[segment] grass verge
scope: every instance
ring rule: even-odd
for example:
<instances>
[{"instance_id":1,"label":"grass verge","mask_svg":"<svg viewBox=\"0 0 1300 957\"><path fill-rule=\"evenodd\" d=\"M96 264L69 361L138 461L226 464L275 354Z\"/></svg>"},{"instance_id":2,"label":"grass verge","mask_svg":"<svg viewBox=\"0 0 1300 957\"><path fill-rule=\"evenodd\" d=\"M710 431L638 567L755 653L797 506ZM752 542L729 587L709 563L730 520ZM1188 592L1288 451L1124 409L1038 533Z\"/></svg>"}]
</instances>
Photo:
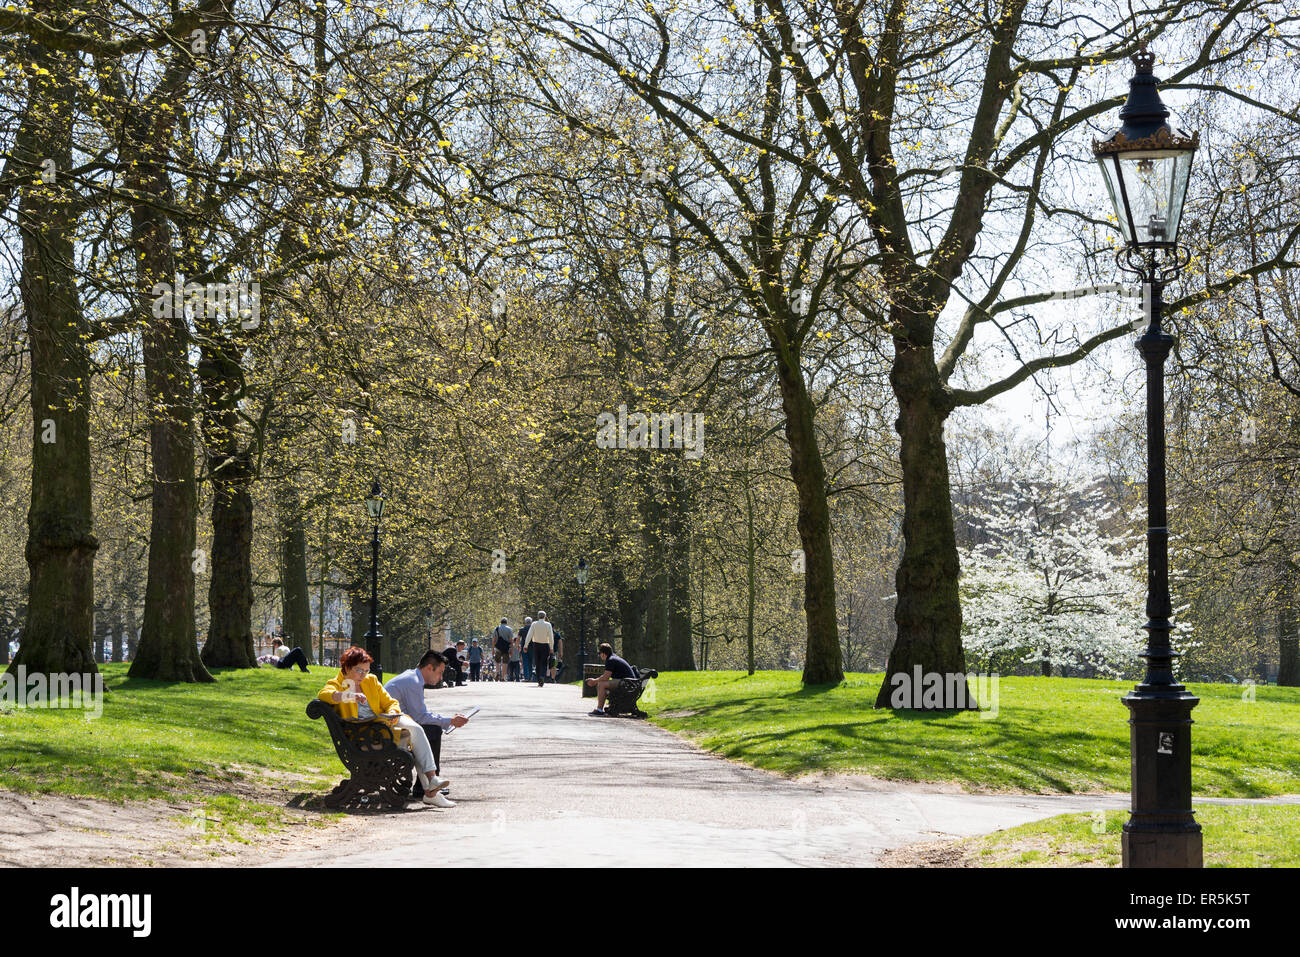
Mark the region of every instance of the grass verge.
<instances>
[{"instance_id":1,"label":"grass verge","mask_svg":"<svg viewBox=\"0 0 1300 957\"><path fill-rule=\"evenodd\" d=\"M964 865L996 867L1090 866L1095 867L1119 867L1121 862L1120 834L1128 812L1107 811L1088 814L1066 814L979 837L965 839L950 846ZM1204 860L1206 867L1300 867L1300 806L1231 806L1197 805L1196 817L1203 830Z\"/></svg>"},{"instance_id":2,"label":"grass verge","mask_svg":"<svg viewBox=\"0 0 1300 957\"><path fill-rule=\"evenodd\" d=\"M323 723L306 718L305 706L334 671L316 667L309 673L272 669L215 671L215 684L172 683L128 678L126 664L100 665L106 681L102 715L93 719L85 711L48 708L11 708L0 713L0 787L27 794L54 794L121 801L179 797L200 798L216 786L238 793L240 786L263 785L317 792L343 773Z\"/></svg>"},{"instance_id":3,"label":"grass verge","mask_svg":"<svg viewBox=\"0 0 1300 957\"><path fill-rule=\"evenodd\" d=\"M803 687L796 672L676 672L662 674L642 703L655 723L689 738L705 750L761 768L789 775L813 772L864 773L888 779L957 783L969 790L1010 790L1034 792L1127 792L1129 785L1129 714L1119 699L1132 688L1128 682L1053 678L1001 678L997 685L997 712L896 712L872 707L884 675L852 674L839 686ZM1260 686L1250 694L1240 685L1194 684L1188 686L1202 700L1193 712L1193 788L1198 796L1257 797L1300 792L1300 689Z\"/></svg>"}]
</instances>

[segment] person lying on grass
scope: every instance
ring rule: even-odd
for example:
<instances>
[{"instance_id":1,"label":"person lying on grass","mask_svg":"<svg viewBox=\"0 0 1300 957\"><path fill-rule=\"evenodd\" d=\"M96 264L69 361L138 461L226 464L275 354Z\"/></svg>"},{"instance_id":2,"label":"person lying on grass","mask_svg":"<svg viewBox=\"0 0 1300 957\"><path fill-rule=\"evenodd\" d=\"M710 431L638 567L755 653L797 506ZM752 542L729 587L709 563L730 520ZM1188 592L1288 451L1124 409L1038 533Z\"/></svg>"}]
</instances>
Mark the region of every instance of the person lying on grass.
<instances>
[{"instance_id":1,"label":"person lying on grass","mask_svg":"<svg viewBox=\"0 0 1300 957\"><path fill-rule=\"evenodd\" d=\"M277 643L272 653L257 657L259 665L269 665L281 669L287 669L296 664L302 672L309 672L306 655L301 647L296 647L291 650L281 643Z\"/></svg>"},{"instance_id":2,"label":"person lying on grass","mask_svg":"<svg viewBox=\"0 0 1300 957\"><path fill-rule=\"evenodd\" d=\"M396 743L410 751L415 759L419 780L424 792L422 800L425 804L438 805L439 792L450 783L436 775L436 765L427 736L418 723L401 712L399 703L387 693L377 678L370 674L371 656L363 649L353 646L341 656L339 673L325 685L318 694L319 699L333 705L340 717L346 720L379 720L388 725Z\"/></svg>"}]
</instances>

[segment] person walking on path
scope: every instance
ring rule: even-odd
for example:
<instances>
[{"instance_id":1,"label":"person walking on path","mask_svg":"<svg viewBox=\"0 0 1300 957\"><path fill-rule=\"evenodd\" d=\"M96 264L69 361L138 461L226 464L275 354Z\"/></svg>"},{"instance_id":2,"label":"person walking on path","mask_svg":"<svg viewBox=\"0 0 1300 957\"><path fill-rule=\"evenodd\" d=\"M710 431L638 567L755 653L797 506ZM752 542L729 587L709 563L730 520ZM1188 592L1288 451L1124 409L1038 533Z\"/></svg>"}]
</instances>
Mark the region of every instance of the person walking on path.
<instances>
[{"instance_id":1,"label":"person walking on path","mask_svg":"<svg viewBox=\"0 0 1300 957\"><path fill-rule=\"evenodd\" d=\"M493 631L492 636L493 658L496 668L497 676L496 681L505 680L505 676L513 633L508 623L508 619L503 617L499 625Z\"/></svg>"},{"instance_id":2,"label":"person walking on path","mask_svg":"<svg viewBox=\"0 0 1300 957\"><path fill-rule=\"evenodd\" d=\"M480 679L483 656L483 650L479 645L478 638L471 639L471 645L468 652L468 658L470 669L470 680L477 683Z\"/></svg>"},{"instance_id":3,"label":"person walking on path","mask_svg":"<svg viewBox=\"0 0 1300 957\"><path fill-rule=\"evenodd\" d=\"M521 648L521 640L516 636L511 642L507 680L514 682L518 682L522 680L522 662L523 656Z\"/></svg>"},{"instance_id":4,"label":"person walking on path","mask_svg":"<svg viewBox=\"0 0 1300 957\"><path fill-rule=\"evenodd\" d=\"M554 682L558 682L561 674L564 668L563 657L563 633L557 629L554 632L554 639L553 652L549 660L549 678Z\"/></svg>"},{"instance_id":5,"label":"person walking on path","mask_svg":"<svg viewBox=\"0 0 1300 957\"><path fill-rule=\"evenodd\" d=\"M531 656L524 651L527 647L527 636L533 621L532 617L525 617L523 626L518 635L522 656L522 662L523 680L527 681L531 681L533 677L532 664Z\"/></svg>"},{"instance_id":6,"label":"person walking on path","mask_svg":"<svg viewBox=\"0 0 1300 957\"><path fill-rule=\"evenodd\" d=\"M539 611L537 618L528 630L526 649L531 648L533 657L533 670L537 677L539 688L544 685L548 672L548 666L554 640L554 633L545 611Z\"/></svg>"}]
</instances>

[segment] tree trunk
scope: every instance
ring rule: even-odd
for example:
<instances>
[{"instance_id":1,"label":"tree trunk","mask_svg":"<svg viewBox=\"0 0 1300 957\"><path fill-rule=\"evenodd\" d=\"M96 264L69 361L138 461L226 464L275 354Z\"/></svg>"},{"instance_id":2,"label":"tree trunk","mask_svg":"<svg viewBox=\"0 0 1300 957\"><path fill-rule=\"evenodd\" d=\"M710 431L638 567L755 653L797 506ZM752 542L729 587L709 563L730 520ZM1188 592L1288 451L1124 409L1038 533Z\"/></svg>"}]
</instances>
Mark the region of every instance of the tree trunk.
<instances>
[{"instance_id":1,"label":"tree trunk","mask_svg":"<svg viewBox=\"0 0 1300 957\"><path fill-rule=\"evenodd\" d=\"M190 339L184 309L164 308L162 317L154 316L155 285L176 282L170 223L163 212L149 202L135 202L130 209L143 333L143 356L149 413L152 478L151 519L145 604L139 650L130 670L131 677L188 682L214 680L201 662L195 635L195 575L192 563L204 560L195 552L197 503L194 469L194 427L192 405L192 378L188 354ZM165 165L176 112L170 108L128 115L123 157L127 194L154 197L171 196Z\"/></svg>"},{"instance_id":2,"label":"tree trunk","mask_svg":"<svg viewBox=\"0 0 1300 957\"><path fill-rule=\"evenodd\" d=\"M243 376L232 345L213 321L205 321L205 338L198 374L203 402L203 421L213 498L210 516L212 531L211 574L208 591L209 629L201 657L205 667L255 668L257 655L252 634L253 587L251 557L253 530L253 502L250 490L255 476L250 454L242 446L238 425L238 401L243 389Z\"/></svg>"},{"instance_id":3,"label":"tree trunk","mask_svg":"<svg viewBox=\"0 0 1300 957\"><path fill-rule=\"evenodd\" d=\"M845 671L851 673L857 671L857 646L855 642L855 637L857 624L854 613L856 595L851 591L848 597L844 633L843 655Z\"/></svg>"},{"instance_id":4,"label":"tree trunk","mask_svg":"<svg viewBox=\"0 0 1300 957\"><path fill-rule=\"evenodd\" d=\"M702 555L697 579L699 594L699 614L698 618L700 635L699 670L707 670L709 638L707 628L707 620L705 597L705 567Z\"/></svg>"},{"instance_id":5,"label":"tree trunk","mask_svg":"<svg viewBox=\"0 0 1300 957\"><path fill-rule=\"evenodd\" d=\"M250 492L253 468L247 456L238 450L228 457L210 455L213 496L211 515L212 539L211 577L208 590L209 632L201 655L206 667L257 668L255 645L252 632L253 587L251 563L251 548L253 533L253 504Z\"/></svg>"},{"instance_id":6,"label":"tree trunk","mask_svg":"<svg viewBox=\"0 0 1300 957\"><path fill-rule=\"evenodd\" d=\"M86 344L89 332L81 310L75 271L74 235L76 223L69 171L72 166L72 126L76 115L74 78L79 71L79 56L28 42L23 59L28 66L28 102L11 156L11 172L23 171L17 222L22 239L22 269L19 282L31 357L30 399L33 418L32 481L25 555L30 573L26 622L22 643L10 669L23 665L29 673L96 673L93 651L94 557L99 544L93 533L89 443L90 365ZM62 22L62 4L35 0L32 13ZM42 183L42 169L51 169L54 182Z\"/></svg>"},{"instance_id":7,"label":"tree trunk","mask_svg":"<svg viewBox=\"0 0 1300 957\"><path fill-rule=\"evenodd\" d=\"M126 619L126 658L130 661L134 661L138 644L138 628L136 614L137 591L132 590L127 596L125 613Z\"/></svg>"},{"instance_id":8,"label":"tree trunk","mask_svg":"<svg viewBox=\"0 0 1300 957\"><path fill-rule=\"evenodd\" d=\"M112 662L119 663L123 661L123 637L124 631L120 611L120 607L115 608L112 626Z\"/></svg>"},{"instance_id":9,"label":"tree trunk","mask_svg":"<svg viewBox=\"0 0 1300 957\"><path fill-rule=\"evenodd\" d=\"M326 586L330 573L329 535L330 521L330 503L327 499L321 531L321 554L319 570L318 619L318 655L317 660L323 662L325 658L326 624L326 605L327 597Z\"/></svg>"},{"instance_id":10,"label":"tree trunk","mask_svg":"<svg viewBox=\"0 0 1300 957\"><path fill-rule=\"evenodd\" d=\"M747 670L750 676L754 675L756 670L755 657L755 580L756 550L754 538L754 516L752 491L749 484L749 475L747 474L744 488L746 503L747 531L746 556L747 576L746 599L746 624Z\"/></svg>"},{"instance_id":11,"label":"tree trunk","mask_svg":"<svg viewBox=\"0 0 1300 957\"><path fill-rule=\"evenodd\" d=\"M1300 635L1297 631L1293 578L1295 571L1290 562L1282 562L1282 585L1279 591L1278 621L1279 666L1277 682L1278 686L1300 687Z\"/></svg>"},{"instance_id":12,"label":"tree trunk","mask_svg":"<svg viewBox=\"0 0 1300 957\"><path fill-rule=\"evenodd\" d=\"M643 585L630 588L621 588L618 592L619 611L622 635L621 647L616 650L626 660L638 667L643 666L646 652L644 633L644 626L646 602L646 590Z\"/></svg>"},{"instance_id":13,"label":"tree trunk","mask_svg":"<svg viewBox=\"0 0 1300 957\"><path fill-rule=\"evenodd\" d=\"M351 616L351 646L364 647L364 635L368 632L370 611L370 583L368 574L364 574L359 581L355 581L348 590Z\"/></svg>"},{"instance_id":14,"label":"tree trunk","mask_svg":"<svg viewBox=\"0 0 1300 957\"><path fill-rule=\"evenodd\" d=\"M958 556L950 497L950 482L942 427L950 409L943 401L932 346L920 347L896 337L891 382L901 410L895 425L901 439L900 459L903 472L904 508L903 527L904 551L896 579L897 601L895 611L897 633L875 707L891 707L891 676L902 674L912 678L914 666L920 665L923 673L966 673L961 638L962 620L958 589Z\"/></svg>"},{"instance_id":15,"label":"tree trunk","mask_svg":"<svg viewBox=\"0 0 1300 957\"><path fill-rule=\"evenodd\" d=\"M654 483L648 482L643 485L640 509L642 520L642 537L646 558L645 585L643 602L645 622L642 634L641 661L632 663L637 666L666 670L668 607L668 579L664 517L665 509L658 497Z\"/></svg>"},{"instance_id":16,"label":"tree trunk","mask_svg":"<svg viewBox=\"0 0 1300 957\"><path fill-rule=\"evenodd\" d=\"M814 408L797 355L778 350L776 363L785 417L785 429L791 456L791 474L798 493L798 527L804 555L804 604L807 626L807 643L802 681L806 684L836 684L844 679L839 641L830 519L826 493L826 475L814 427Z\"/></svg>"},{"instance_id":17,"label":"tree trunk","mask_svg":"<svg viewBox=\"0 0 1300 957\"><path fill-rule=\"evenodd\" d=\"M695 670L691 624L691 538L688 531L691 500L686 479L678 462L669 479L670 497L668 505L669 540L668 571L667 621L668 626L666 665L668 670L683 671Z\"/></svg>"},{"instance_id":18,"label":"tree trunk","mask_svg":"<svg viewBox=\"0 0 1300 957\"><path fill-rule=\"evenodd\" d=\"M311 617L307 563L305 526L300 500L295 489L286 484L281 486L279 498L279 527L281 547L282 626L289 647L300 646L310 661L313 651ZM385 661L381 650L381 657L386 669L391 670L391 662Z\"/></svg>"},{"instance_id":19,"label":"tree trunk","mask_svg":"<svg viewBox=\"0 0 1300 957\"><path fill-rule=\"evenodd\" d=\"M645 591L645 623L643 635L643 666L666 670L668 589L668 577L666 571L661 566L651 575L649 584Z\"/></svg>"}]
</instances>

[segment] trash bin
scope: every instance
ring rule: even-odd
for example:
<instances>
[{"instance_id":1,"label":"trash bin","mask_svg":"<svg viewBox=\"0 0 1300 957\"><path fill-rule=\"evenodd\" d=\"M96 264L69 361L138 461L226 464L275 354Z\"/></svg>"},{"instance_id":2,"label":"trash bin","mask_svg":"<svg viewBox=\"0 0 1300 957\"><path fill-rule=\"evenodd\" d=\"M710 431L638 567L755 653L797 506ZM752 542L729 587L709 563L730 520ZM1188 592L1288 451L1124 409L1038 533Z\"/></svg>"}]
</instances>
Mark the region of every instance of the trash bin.
<instances>
[{"instance_id":1,"label":"trash bin","mask_svg":"<svg viewBox=\"0 0 1300 957\"><path fill-rule=\"evenodd\" d=\"M585 679L592 678L598 678L605 673L606 668L603 663L597 664L591 664L589 663L584 665L582 697L597 697L597 690L594 685L588 686Z\"/></svg>"}]
</instances>

